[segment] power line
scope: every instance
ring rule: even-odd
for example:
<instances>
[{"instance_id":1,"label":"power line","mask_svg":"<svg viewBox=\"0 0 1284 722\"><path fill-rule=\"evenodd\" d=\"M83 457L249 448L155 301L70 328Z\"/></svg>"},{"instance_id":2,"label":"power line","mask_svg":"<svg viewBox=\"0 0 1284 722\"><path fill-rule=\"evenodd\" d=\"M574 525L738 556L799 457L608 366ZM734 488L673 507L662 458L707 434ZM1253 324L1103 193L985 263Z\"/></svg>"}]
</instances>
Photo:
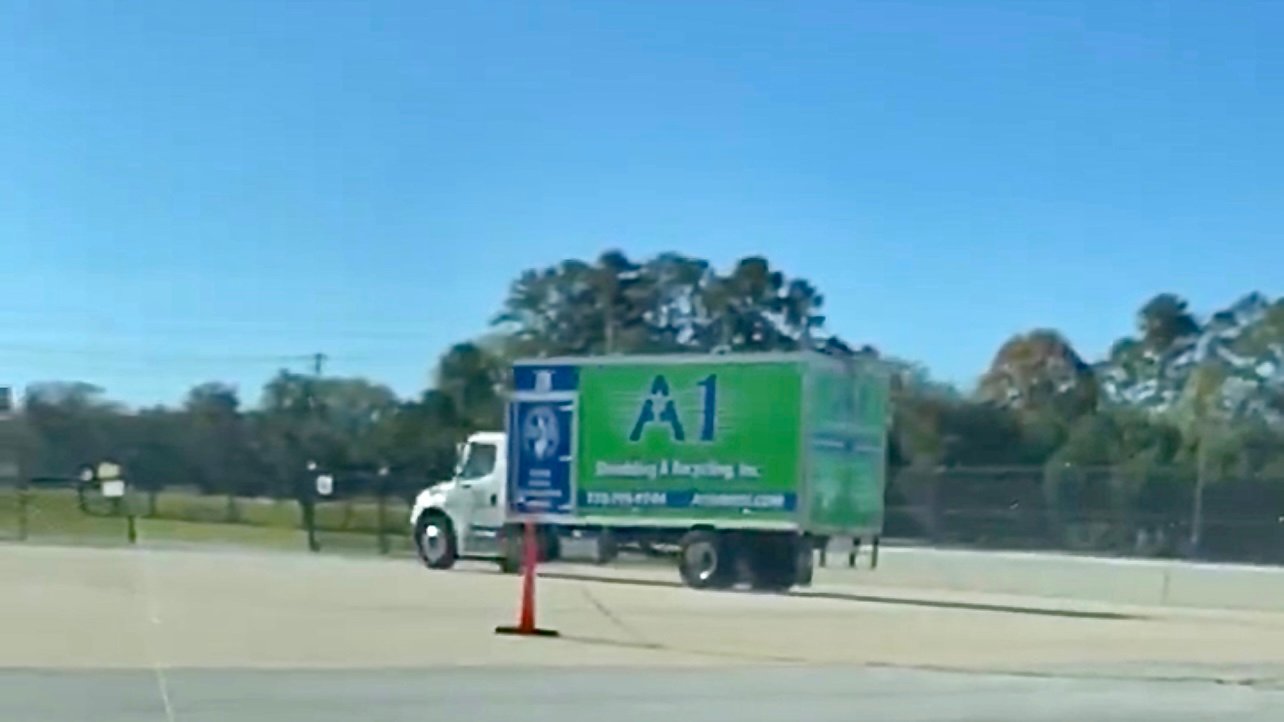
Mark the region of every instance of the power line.
<instances>
[{"instance_id":1,"label":"power line","mask_svg":"<svg viewBox=\"0 0 1284 722\"><path fill-rule=\"evenodd\" d=\"M57 315L0 308L0 326L30 331L33 324L54 324L61 327L76 326L81 328L90 327L99 332L106 331L140 336L235 335L251 336L270 335L278 337L284 335L302 335L355 340L422 339L429 324L426 319L423 325L407 324L402 328L372 328L364 325L358 328L336 328L330 319L324 327L310 327L288 322L274 323L256 319L224 319L213 321L196 322L189 320L150 320L142 324L121 324L110 318L78 314Z\"/></svg>"},{"instance_id":2,"label":"power line","mask_svg":"<svg viewBox=\"0 0 1284 722\"><path fill-rule=\"evenodd\" d=\"M24 343L0 343L0 354L16 354L46 356L80 356L98 359L104 357L120 359L185 362L190 361L272 363L296 363L310 361L314 355L308 354L246 354L162 351L81 346L77 347Z\"/></svg>"},{"instance_id":3,"label":"power line","mask_svg":"<svg viewBox=\"0 0 1284 722\"><path fill-rule=\"evenodd\" d=\"M72 359L83 358L97 362L102 361L135 362L139 364L170 363L196 364L200 363L215 364L221 363L238 364L305 364L315 369L317 354L223 353L193 351L189 352L143 349L107 348L88 346L63 346L48 344L16 343L0 343L0 357L11 357L18 356L40 360L64 358ZM323 363L338 361L346 363L373 361L406 356L406 348L389 348L382 352L365 351L361 353L321 354L324 358Z\"/></svg>"}]
</instances>

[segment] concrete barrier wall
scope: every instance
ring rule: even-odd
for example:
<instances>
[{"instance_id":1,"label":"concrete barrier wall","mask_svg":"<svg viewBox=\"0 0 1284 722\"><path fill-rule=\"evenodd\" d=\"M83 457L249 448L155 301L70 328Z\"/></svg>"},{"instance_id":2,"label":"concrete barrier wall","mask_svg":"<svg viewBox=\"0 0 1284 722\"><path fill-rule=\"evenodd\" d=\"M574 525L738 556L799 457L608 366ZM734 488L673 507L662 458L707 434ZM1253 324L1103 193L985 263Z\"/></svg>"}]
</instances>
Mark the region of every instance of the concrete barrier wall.
<instances>
[{"instance_id":1,"label":"concrete barrier wall","mask_svg":"<svg viewBox=\"0 0 1284 722\"><path fill-rule=\"evenodd\" d=\"M883 547L877 570L857 570L850 581L886 587L941 589L1077 599L1127 604L1284 611L1284 568L1225 564L1207 564L1175 561L1118 559L1024 552L995 552L899 547ZM829 569L821 573L822 578L847 578L846 557L829 556ZM867 552L863 551L857 567L868 564Z\"/></svg>"}]
</instances>

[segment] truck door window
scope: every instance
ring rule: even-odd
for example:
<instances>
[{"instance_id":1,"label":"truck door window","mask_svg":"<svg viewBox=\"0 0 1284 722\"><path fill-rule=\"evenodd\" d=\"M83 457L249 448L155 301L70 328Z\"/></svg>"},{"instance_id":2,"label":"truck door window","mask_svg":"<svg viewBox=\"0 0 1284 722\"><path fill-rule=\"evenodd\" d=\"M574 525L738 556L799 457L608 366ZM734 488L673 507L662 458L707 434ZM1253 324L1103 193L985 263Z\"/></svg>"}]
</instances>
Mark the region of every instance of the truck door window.
<instances>
[{"instance_id":1,"label":"truck door window","mask_svg":"<svg viewBox=\"0 0 1284 722\"><path fill-rule=\"evenodd\" d=\"M494 469L497 457L497 446L493 444L473 443L468 446L466 457L458 473L459 479L476 479L490 474Z\"/></svg>"}]
</instances>

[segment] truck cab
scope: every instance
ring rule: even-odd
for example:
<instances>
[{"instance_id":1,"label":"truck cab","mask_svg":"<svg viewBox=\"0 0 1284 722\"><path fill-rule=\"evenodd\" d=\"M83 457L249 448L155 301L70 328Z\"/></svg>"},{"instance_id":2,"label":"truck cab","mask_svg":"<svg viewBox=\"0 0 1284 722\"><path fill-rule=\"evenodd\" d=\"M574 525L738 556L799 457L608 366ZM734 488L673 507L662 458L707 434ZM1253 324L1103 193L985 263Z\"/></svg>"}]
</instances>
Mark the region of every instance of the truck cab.
<instances>
[{"instance_id":1,"label":"truck cab","mask_svg":"<svg viewBox=\"0 0 1284 722\"><path fill-rule=\"evenodd\" d=\"M447 570L460 558L497 558L501 554L500 533L505 517L506 466L505 459L505 434L501 432L476 432L462 444L453 478L425 489L417 497L413 506L410 519L419 556L427 567Z\"/></svg>"},{"instance_id":2,"label":"truck cab","mask_svg":"<svg viewBox=\"0 0 1284 722\"><path fill-rule=\"evenodd\" d=\"M458 460L453 478L430 487L419 493L412 508L410 519L417 551L423 563L430 569L449 569L461 558L499 561L502 570L515 571L514 547L505 544L504 534L506 511L506 433L490 431L473 433L459 448ZM541 559L555 559L565 555L599 563L607 563L614 559L618 551L613 535L602 530L579 527L541 529Z\"/></svg>"}]
</instances>

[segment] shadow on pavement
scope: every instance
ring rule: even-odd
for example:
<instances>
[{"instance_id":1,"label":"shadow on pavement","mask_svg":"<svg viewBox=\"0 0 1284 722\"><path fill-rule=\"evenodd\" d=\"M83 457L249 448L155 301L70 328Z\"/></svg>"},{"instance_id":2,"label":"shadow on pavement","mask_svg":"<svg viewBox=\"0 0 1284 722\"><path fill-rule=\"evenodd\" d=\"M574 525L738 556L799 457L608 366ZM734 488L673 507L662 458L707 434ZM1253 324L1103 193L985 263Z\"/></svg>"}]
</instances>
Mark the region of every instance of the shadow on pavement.
<instances>
[{"instance_id":1,"label":"shadow on pavement","mask_svg":"<svg viewBox=\"0 0 1284 722\"><path fill-rule=\"evenodd\" d=\"M1144 620L1145 616L1115 612L1083 610L930 599L870 594L816 591L806 591L786 594L791 597L801 599L821 599L864 603L898 605L941 609L1041 616L1106 621ZM684 588L681 583L674 581L611 577L546 570L540 572L539 577L556 580L589 582L630 586L673 588ZM777 593L747 590L729 590L704 593L765 594L781 596Z\"/></svg>"}]
</instances>

